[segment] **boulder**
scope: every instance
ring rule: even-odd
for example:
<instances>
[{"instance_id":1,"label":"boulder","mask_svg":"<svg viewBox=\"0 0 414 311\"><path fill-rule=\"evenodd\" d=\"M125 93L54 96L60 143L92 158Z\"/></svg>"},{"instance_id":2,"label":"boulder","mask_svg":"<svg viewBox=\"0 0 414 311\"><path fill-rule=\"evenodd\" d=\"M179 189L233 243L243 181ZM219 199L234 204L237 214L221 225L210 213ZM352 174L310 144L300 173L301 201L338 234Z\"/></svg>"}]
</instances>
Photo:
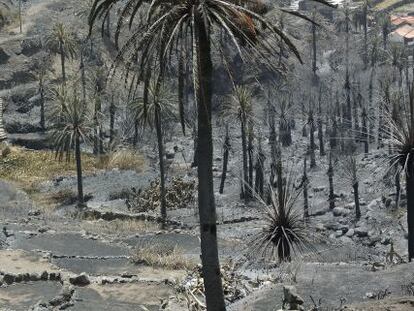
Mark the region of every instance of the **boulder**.
<instances>
[{"instance_id":1,"label":"boulder","mask_svg":"<svg viewBox=\"0 0 414 311\"><path fill-rule=\"evenodd\" d=\"M354 236L355 232L355 230L351 228L351 229L348 230L345 235L350 238Z\"/></svg>"},{"instance_id":2,"label":"boulder","mask_svg":"<svg viewBox=\"0 0 414 311\"><path fill-rule=\"evenodd\" d=\"M73 277L69 278L69 282L73 285L83 287L81 286L86 286L90 284L89 276L87 274L83 273L80 274L80 275Z\"/></svg>"},{"instance_id":3,"label":"boulder","mask_svg":"<svg viewBox=\"0 0 414 311\"><path fill-rule=\"evenodd\" d=\"M343 216L344 217L349 215L350 214L350 210L346 209L342 207L335 207L333 210L333 214L336 218L337 217Z\"/></svg>"},{"instance_id":4,"label":"boulder","mask_svg":"<svg viewBox=\"0 0 414 311\"><path fill-rule=\"evenodd\" d=\"M15 282L16 276L13 274L6 273L3 277L3 282L9 285L13 284Z\"/></svg>"},{"instance_id":5,"label":"boulder","mask_svg":"<svg viewBox=\"0 0 414 311\"><path fill-rule=\"evenodd\" d=\"M283 288L284 297L283 302L283 307L284 309L287 304L288 308L287 310L304 310L302 306L304 303L304 301L298 294L295 286L291 286L285 285Z\"/></svg>"},{"instance_id":6,"label":"boulder","mask_svg":"<svg viewBox=\"0 0 414 311\"><path fill-rule=\"evenodd\" d=\"M368 231L367 227L363 226L355 228L355 235L359 237L367 237L368 235Z\"/></svg>"}]
</instances>

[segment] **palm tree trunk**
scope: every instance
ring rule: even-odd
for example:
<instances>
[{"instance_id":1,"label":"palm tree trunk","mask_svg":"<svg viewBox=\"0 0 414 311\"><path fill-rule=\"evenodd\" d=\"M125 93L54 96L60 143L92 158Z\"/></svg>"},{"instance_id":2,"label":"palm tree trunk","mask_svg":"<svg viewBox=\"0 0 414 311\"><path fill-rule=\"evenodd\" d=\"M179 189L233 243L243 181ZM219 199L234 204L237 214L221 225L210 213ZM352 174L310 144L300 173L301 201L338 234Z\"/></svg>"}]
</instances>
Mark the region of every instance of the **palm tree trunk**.
<instances>
[{"instance_id":1,"label":"palm tree trunk","mask_svg":"<svg viewBox=\"0 0 414 311\"><path fill-rule=\"evenodd\" d=\"M252 191L253 187L253 173L254 169L253 156L253 127L251 123L249 124L248 137L248 160L249 164L248 179L249 192L249 196L251 196Z\"/></svg>"},{"instance_id":2,"label":"palm tree trunk","mask_svg":"<svg viewBox=\"0 0 414 311\"><path fill-rule=\"evenodd\" d=\"M304 170L302 180L303 189L304 203L304 217L305 219L309 218L309 212L308 193L308 179L306 170L307 170L306 158L305 156L304 163Z\"/></svg>"},{"instance_id":3,"label":"palm tree trunk","mask_svg":"<svg viewBox=\"0 0 414 311\"><path fill-rule=\"evenodd\" d=\"M63 44L64 43L60 42L59 45L61 61L62 79L62 80L65 85L66 81L66 77L65 64L65 56Z\"/></svg>"},{"instance_id":4,"label":"palm tree trunk","mask_svg":"<svg viewBox=\"0 0 414 311\"><path fill-rule=\"evenodd\" d=\"M407 205L407 216L408 236L408 258L410 262L413 257L414 259L414 175L413 164L409 163L407 168L406 179L406 183Z\"/></svg>"},{"instance_id":5,"label":"palm tree trunk","mask_svg":"<svg viewBox=\"0 0 414 311\"><path fill-rule=\"evenodd\" d=\"M22 2L21 4L22 0L19 0L18 6L19 22L19 28L21 34L22 32Z\"/></svg>"},{"instance_id":6,"label":"palm tree trunk","mask_svg":"<svg viewBox=\"0 0 414 311\"><path fill-rule=\"evenodd\" d=\"M317 63L317 52L316 33L316 24L314 23L312 23L312 61L312 71L314 75L314 77L316 77Z\"/></svg>"},{"instance_id":7,"label":"palm tree trunk","mask_svg":"<svg viewBox=\"0 0 414 311\"><path fill-rule=\"evenodd\" d=\"M198 198L200 225L201 251L202 268L205 292L207 311L225 311L226 309L222 284L218 252L216 214L214 195L213 174L212 170L213 158L212 123L211 121L212 95L211 91L212 83L212 64L210 42L210 38L200 15L200 13L195 13L194 43L195 47L193 54L195 58L195 71L196 75L194 79L199 80L195 84L195 97L197 101L198 115L198 142L197 146L198 174Z\"/></svg>"},{"instance_id":8,"label":"palm tree trunk","mask_svg":"<svg viewBox=\"0 0 414 311\"><path fill-rule=\"evenodd\" d=\"M85 105L86 101L86 80L85 67L84 60L83 51L81 51L81 58L80 63L81 75L82 93L82 99Z\"/></svg>"},{"instance_id":9,"label":"palm tree trunk","mask_svg":"<svg viewBox=\"0 0 414 311\"><path fill-rule=\"evenodd\" d=\"M319 142L320 156L325 156L325 149L323 137L323 126L322 121L319 117L318 122L318 138Z\"/></svg>"},{"instance_id":10,"label":"palm tree trunk","mask_svg":"<svg viewBox=\"0 0 414 311\"><path fill-rule=\"evenodd\" d=\"M334 184L333 180L334 172L332 162L332 154L330 154L329 159L329 166L328 170L329 188L329 207L331 210L335 208L335 203Z\"/></svg>"},{"instance_id":11,"label":"palm tree trunk","mask_svg":"<svg viewBox=\"0 0 414 311\"><path fill-rule=\"evenodd\" d=\"M223 165L221 179L219 191L220 194L223 194L225 181L227 172L228 163L230 146L230 142L228 126L226 123L226 133L225 140L223 146L224 153L223 156Z\"/></svg>"},{"instance_id":12,"label":"palm tree trunk","mask_svg":"<svg viewBox=\"0 0 414 311\"><path fill-rule=\"evenodd\" d=\"M111 146L113 142L115 137L115 132L114 128L115 122L115 117L116 109L114 99L114 95L112 95L109 109L110 117L110 134L109 143Z\"/></svg>"},{"instance_id":13,"label":"palm tree trunk","mask_svg":"<svg viewBox=\"0 0 414 311\"><path fill-rule=\"evenodd\" d=\"M44 88L44 84L43 77L41 77L41 79L39 81L40 102L40 126L43 132L46 128L45 123L45 105Z\"/></svg>"},{"instance_id":14,"label":"palm tree trunk","mask_svg":"<svg viewBox=\"0 0 414 311\"><path fill-rule=\"evenodd\" d=\"M245 121L243 118L241 121L241 129L242 147L243 167L243 179L241 192L246 204L248 201L248 196L249 198L247 186L248 184L248 159L246 131Z\"/></svg>"},{"instance_id":15,"label":"palm tree trunk","mask_svg":"<svg viewBox=\"0 0 414 311\"><path fill-rule=\"evenodd\" d=\"M365 107L363 108L362 117L362 128L364 144L364 152L366 155L369 151L369 137L367 121L367 112Z\"/></svg>"},{"instance_id":16,"label":"palm tree trunk","mask_svg":"<svg viewBox=\"0 0 414 311\"><path fill-rule=\"evenodd\" d=\"M395 202L395 206L397 210L399 207L400 198L401 188L401 184L400 175L398 172L395 176L396 195Z\"/></svg>"},{"instance_id":17,"label":"palm tree trunk","mask_svg":"<svg viewBox=\"0 0 414 311\"><path fill-rule=\"evenodd\" d=\"M80 139L78 134L76 134L75 143L75 153L76 163L77 177L78 197L78 205L81 206L84 204L83 188L82 173L81 154L80 143Z\"/></svg>"},{"instance_id":18,"label":"palm tree trunk","mask_svg":"<svg viewBox=\"0 0 414 311\"><path fill-rule=\"evenodd\" d=\"M161 123L161 115L160 108L158 104L156 104L155 113L155 121L157 138L159 158L160 176L160 197L161 209L162 225L162 229L165 229L167 213L166 209L165 178L164 155L163 139Z\"/></svg>"},{"instance_id":19,"label":"palm tree trunk","mask_svg":"<svg viewBox=\"0 0 414 311\"><path fill-rule=\"evenodd\" d=\"M315 150L315 145L314 130L315 130L314 126L314 122L313 118L311 118L309 124L310 122L310 160L311 158L310 168L312 168L316 167Z\"/></svg>"},{"instance_id":20,"label":"palm tree trunk","mask_svg":"<svg viewBox=\"0 0 414 311\"><path fill-rule=\"evenodd\" d=\"M356 215L356 219L360 219L361 215L360 207L359 196L359 182L356 182L353 184L354 194L355 209Z\"/></svg>"}]
</instances>

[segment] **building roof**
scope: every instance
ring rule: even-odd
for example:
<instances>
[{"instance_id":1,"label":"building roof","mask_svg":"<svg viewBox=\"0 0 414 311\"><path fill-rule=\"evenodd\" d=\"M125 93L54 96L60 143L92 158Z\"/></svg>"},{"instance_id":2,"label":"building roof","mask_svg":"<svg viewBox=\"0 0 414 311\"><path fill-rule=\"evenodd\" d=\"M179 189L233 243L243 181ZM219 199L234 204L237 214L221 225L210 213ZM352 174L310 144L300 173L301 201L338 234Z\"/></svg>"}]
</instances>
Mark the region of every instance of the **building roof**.
<instances>
[{"instance_id":1,"label":"building roof","mask_svg":"<svg viewBox=\"0 0 414 311\"><path fill-rule=\"evenodd\" d=\"M394 31L391 33L394 34L398 35L401 37L403 37L407 39L413 39L414 37L414 27L409 25L405 25L398 28Z\"/></svg>"},{"instance_id":2,"label":"building roof","mask_svg":"<svg viewBox=\"0 0 414 311\"><path fill-rule=\"evenodd\" d=\"M414 16L408 16L410 15L404 16L393 15L390 17L391 23L395 26L401 26L405 24L408 25L414 26Z\"/></svg>"}]
</instances>

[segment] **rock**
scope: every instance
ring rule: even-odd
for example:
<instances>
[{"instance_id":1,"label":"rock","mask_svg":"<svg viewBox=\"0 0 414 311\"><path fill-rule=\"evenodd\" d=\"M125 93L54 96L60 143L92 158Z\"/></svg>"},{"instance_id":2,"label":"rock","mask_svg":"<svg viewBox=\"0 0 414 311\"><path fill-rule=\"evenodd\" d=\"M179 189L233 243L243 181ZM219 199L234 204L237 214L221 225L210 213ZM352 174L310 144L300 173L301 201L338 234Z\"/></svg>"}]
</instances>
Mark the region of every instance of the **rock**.
<instances>
[{"instance_id":1,"label":"rock","mask_svg":"<svg viewBox=\"0 0 414 311\"><path fill-rule=\"evenodd\" d=\"M283 307L284 309L286 304L288 305L288 309L286 310L304 310L302 306L304 302L304 301L297 293L296 287L294 286L289 286L285 285L283 288L284 298L283 303Z\"/></svg>"},{"instance_id":2,"label":"rock","mask_svg":"<svg viewBox=\"0 0 414 311\"><path fill-rule=\"evenodd\" d=\"M3 65L7 63L10 57L4 50L3 48L0 48L0 65Z\"/></svg>"},{"instance_id":3,"label":"rock","mask_svg":"<svg viewBox=\"0 0 414 311\"><path fill-rule=\"evenodd\" d=\"M41 279L39 274L37 273L30 273L30 281L39 281Z\"/></svg>"},{"instance_id":4,"label":"rock","mask_svg":"<svg viewBox=\"0 0 414 311\"><path fill-rule=\"evenodd\" d=\"M330 211L331 210L327 207L323 207L317 210L312 213L312 216L320 216L324 215Z\"/></svg>"},{"instance_id":5,"label":"rock","mask_svg":"<svg viewBox=\"0 0 414 311\"><path fill-rule=\"evenodd\" d=\"M355 230L351 228L351 229L348 230L345 235L350 238L353 236L354 236L355 232Z\"/></svg>"},{"instance_id":6,"label":"rock","mask_svg":"<svg viewBox=\"0 0 414 311\"><path fill-rule=\"evenodd\" d=\"M319 223L315 225L314 228L318 231L324 231L326 230L325 226L321 223Z\"/></svg>"},{"instance_id":7,"label":"rock","mask_svg":"<svg viewBox=\"0 0 414 311\"><path fill-rule=\"evenodd\" d=\"M51 272L49 275L49 280L54 281L59 281L61 280L61 276L60 273Z\"/></svg>"},{"instance_id":8,"label":"rock","mask_svg":"<svg viewBox=\"0 0 414 311\"><path fill-rule=\"evenodd\" d=\"M342 236L343 234L342 230L337 230L335 233L335 237L338 238Z\"/></svg>"},{"instance_id":9,"label":"rock","mask_svg":"<svg viewBox=\"0 0 414 311\"><path fill-rule=\"evenodd\" d=\"M80 275L73 277L69 278L69 282L73 285L78 286L86 286L90 284L90 281L88 275L84 273L81 273Z\"/></svg>"},{"instance_id":10,"label":"rock","mask_svg":"<svg viewBox=\"0 0 414 311\"><path fill-rule=\"evenodd\" d=\"M318 186L320 187L314 187L313 190L315 192L322 192L327 188L323 186Z\"/></svg>"},{"instance_id":11,"label":"rock","mask_svg":"<svg viewBox=\"0 0 414 311\"><path fill-rule=\"evenodd\" d=\"M359 227L355 228L355 235L359 237L367 237L368 235L368 229L364 226Z\"/></svg>"},{"instance_id":12,"label":"rock","mask_svg":"<svg viewBox=\"0 0 414 311\"><path fill-rule=\"evenodd\" d=\"M55 306L60 306L70 301L74 293L75 289L71 286L64 286L61 291L59 295L51 300L49 303L50 305Z\"/></svg>"},{"instance_id":13,"label":"rock","mask_svg":"<svg viewBox=\"0 0 414 311\"><path fill-rule=\"evenodd\" d=\"M38 216L42 213L38 210L31 210L30 212L29 210L28 216L33 216L31 217Z\"/></svg>"},{"instance_id":14,"label":"rock","mask_svg":"<svg viewBox=\"0 0 414 311\"><path fill-rule=\"evenodd\" d=\"M44 233L48 231L50 229L47 227L41 227L43 228L39 228L38 231L40 233Z\"/></svg>"},{"instance_id":15,"label":"rock","mask_svg":"<svg viewBox=\"0 0 414 311\"><path fill-rule=\"evenodd\" d=\"M49 280L48 279L49 274L48 273L47 271L43 271L40 276L40 280L45 281Z\"/></svg>"},{"instance_id":16,"label":"rock","mask_svg":"<svg viewBox=\"0 0 414 311\"><path fill-rule=\"evenodd\" d=\"M333 210L333 215L336 217L343 216L347 216L348 214L349 216L350 210L348 210L342 207L335 207Z\"/></svg>"},{"instance_id":17,"label":"rock","mask_svg":"<svg viewBox=\"0 0 414 311\"><path fill-rule=\"evenodd\" d=\"M13 274L6 273L3 277L3 282L9 285L13 284L15 281L15 275Z\"/></svg>"}]
</instances>

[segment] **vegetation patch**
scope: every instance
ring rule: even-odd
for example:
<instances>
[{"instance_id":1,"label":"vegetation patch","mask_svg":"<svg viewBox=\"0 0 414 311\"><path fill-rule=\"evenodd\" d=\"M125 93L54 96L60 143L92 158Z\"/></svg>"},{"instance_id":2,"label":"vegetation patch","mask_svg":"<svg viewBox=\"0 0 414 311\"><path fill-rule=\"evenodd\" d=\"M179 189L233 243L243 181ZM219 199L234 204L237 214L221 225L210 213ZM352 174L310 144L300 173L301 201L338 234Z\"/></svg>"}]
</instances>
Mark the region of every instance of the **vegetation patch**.
<instances>
[{"instance_id":1,"label":"vegetation patch","mask_svg":"<svg viewBox=\"0 0 414 311\"><path fill-rule=\"evenodd\" d=\"M9 152L6 156L0 158L0 179L15 182L22 185L26 188L31 188L36 184L43 181L52 179L58 176L71 176L76 174L76 167L74 161L57 161L54 152L50 151L43 151L29 150L24 148L12 146ZM84 153L83 158L83 170L86 172L93 172L96 168L96 162L95 157Z\"/></svg>"},{"instance_id":2,"label":"vegetation patch","mask_svg":"<svg viewBox=\"0 0 414 311\"><path fill-rule=\"evenodd\" d=\"M164 245L154 244L156 245L148 245L144 247L136 248L132 256L132 262L136 264L142 264L156 268L161 268L175 270L192 270L197 265L194 262L186 257L181 249L177 247L169 248Z\"/></svg>"}]
</instances>

